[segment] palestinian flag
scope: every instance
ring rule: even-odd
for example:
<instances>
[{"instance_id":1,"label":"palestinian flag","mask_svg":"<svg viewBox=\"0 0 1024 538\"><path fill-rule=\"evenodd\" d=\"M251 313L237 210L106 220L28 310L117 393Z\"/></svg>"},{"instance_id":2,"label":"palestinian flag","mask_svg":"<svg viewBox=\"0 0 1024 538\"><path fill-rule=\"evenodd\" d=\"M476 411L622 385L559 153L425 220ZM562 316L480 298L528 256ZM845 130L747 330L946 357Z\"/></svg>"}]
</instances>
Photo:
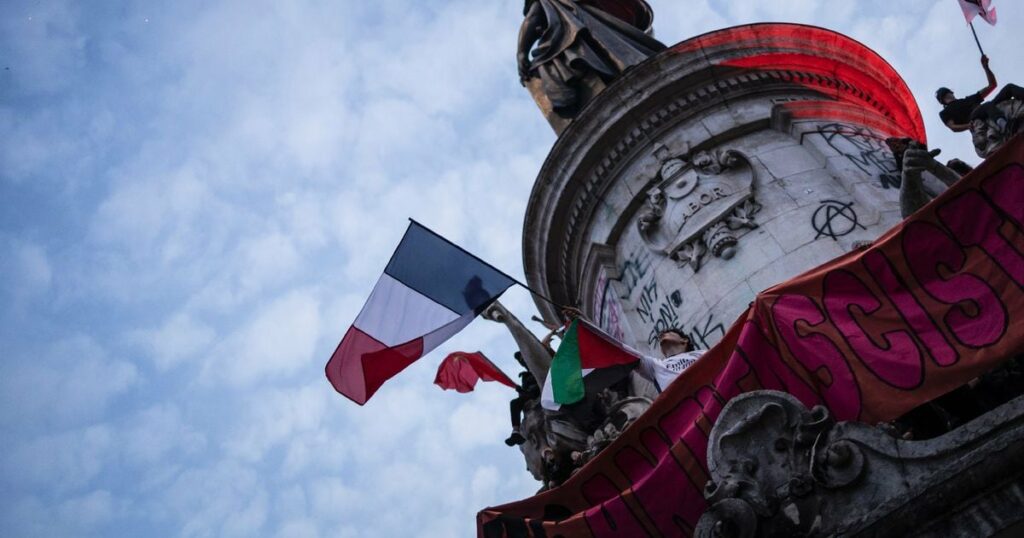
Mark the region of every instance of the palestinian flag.
<instances>
[{"instance_id":1,"label":"palestinian flag","mask_svg":"<svg viewBox=\"0 0 1024 538\"><path fill-rule=\"evenodd\" d=\"M594 394L622 379L633 369L640 356L638 352L615 340L599 329L582 320L574 320L569 327L554 357L542 391L541 403L544 408L554 411L559 410L562 405L574 404L584 399L587 394Z\"/></svg>"}]
</instances>

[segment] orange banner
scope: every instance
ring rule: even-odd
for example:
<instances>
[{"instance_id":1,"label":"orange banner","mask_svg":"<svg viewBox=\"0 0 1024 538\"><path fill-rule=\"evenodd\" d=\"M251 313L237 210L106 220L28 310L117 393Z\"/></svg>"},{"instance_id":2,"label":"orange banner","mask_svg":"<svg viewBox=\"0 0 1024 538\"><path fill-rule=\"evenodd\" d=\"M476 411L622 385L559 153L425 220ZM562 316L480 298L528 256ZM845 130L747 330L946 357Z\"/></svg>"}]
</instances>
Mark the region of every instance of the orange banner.
<instances>
[{"instance_id":1,"label":"orange banner","mask_svg":"<svg viewBox=\"0 0 1024 538\"><path fill-rule=\"evenodd\" d=\"M1024 140L1019 136L948 191L875 242L873 246L853 252L763 292L715 347L681 375L641 418L610 446L561 486L525 500L482 510L478 515L478 535L486 537L591 537L689 536L706 507L701 491L708 480L706 458L709 432L726 402L740 393L761 389L781 390L798 397L806 406L825 405L839 421L888 422L984 373L1024 349Z\"/></svg>"}]
</instances>

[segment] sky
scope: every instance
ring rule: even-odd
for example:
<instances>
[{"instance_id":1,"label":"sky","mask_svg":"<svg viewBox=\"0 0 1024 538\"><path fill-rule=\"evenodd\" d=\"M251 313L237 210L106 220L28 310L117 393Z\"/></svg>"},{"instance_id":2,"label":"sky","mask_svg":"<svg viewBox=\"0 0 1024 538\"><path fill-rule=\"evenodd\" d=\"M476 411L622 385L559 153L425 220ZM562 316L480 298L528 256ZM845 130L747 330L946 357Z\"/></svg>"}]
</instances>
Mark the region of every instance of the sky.
<instances>
[{"instance_id":1,"label":"sky","mask_svg":"<svg viewBox=\"0 0 1024 538\"><path fill-rule=\"evenodd\" d=\"M491 382L464 396L432 385L435 367L448 351L482 351L514 376L513 342L500 326L481 320L391 381L363 408L336 394L323 376L323 365L355 317L412 217L521 279L521 230L529 189L555 137L517 79L514 47L523 3L510 0L246 0L116 1L1 0L0 16L0 536L269 536L273 537L472 536L477 509L530 496L537 488L517 450L507 448L509 388ZM954 0L785 0L652 0L657 37L669 44L718 28L756 21L801 21L841 31L877 50L902 73L920 103L932 146L976 164L969 135L948 133L938 122L934 89L943 84L964 95L985 86L974 43ZM1024 5L998 0L999 26L976 25L1000 82L1024 82ZM523 320L536 313L526 292L513 288L501 300Z\"/></svg>"}]
</instances>

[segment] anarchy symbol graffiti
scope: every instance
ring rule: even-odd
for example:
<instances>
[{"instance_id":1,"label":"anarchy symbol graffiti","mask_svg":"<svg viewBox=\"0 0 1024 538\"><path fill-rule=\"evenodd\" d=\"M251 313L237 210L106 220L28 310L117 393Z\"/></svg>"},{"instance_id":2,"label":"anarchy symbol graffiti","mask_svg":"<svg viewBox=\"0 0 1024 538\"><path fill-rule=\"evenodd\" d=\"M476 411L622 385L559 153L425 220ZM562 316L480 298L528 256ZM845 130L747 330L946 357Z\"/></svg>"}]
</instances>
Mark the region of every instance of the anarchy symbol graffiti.
<instances>
[{"instance_id":1,"label":"anarchy symbol graffiti","mask_svg":"<svg viewBox=\"0 0 1024 538\"><path fill-rule=\"evenodd\" d=\"M833 200L823 200L812 216L812 225L817 233L815 239L828 236L834 240L847 235L859 228L866 229L859 221L857 213L853 208L853 202L846 203Z\"/></svg>"}]
</instances>

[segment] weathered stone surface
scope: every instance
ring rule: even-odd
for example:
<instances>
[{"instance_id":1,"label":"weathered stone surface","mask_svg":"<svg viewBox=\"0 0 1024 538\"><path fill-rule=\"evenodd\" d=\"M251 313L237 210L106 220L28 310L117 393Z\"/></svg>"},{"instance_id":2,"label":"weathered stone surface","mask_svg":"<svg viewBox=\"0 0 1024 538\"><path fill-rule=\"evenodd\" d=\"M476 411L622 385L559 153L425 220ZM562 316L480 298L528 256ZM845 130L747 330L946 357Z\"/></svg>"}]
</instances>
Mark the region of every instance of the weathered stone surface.
<instances>
[{"instance_id":1,"label":"weathered stone surface","mask_svg":"<svg viewBox=\"0 0 1024 538\"><path fill-rule=\"evenodd\" d=\"M711 479L704 493L711 506L701 520L695 535L703 537L720 536L991 536L1020 527L1024 517L1024 397L1018 398L943 436L925 441L898 440L880 429L857 423L834 424L823 406L808 410L791 395L773 391L757 391L736 397L727 404L712 431L709 443L709 467Z\"/></svg>"},{"instance_id":2,"label":"weathered stone surface","mask_svg":"<svg viewBox=\"0 0 1024 538\"><path fill-rule=\"evenodd\" d=\"M562 303L577 306L592 319L619 320L604 329L625 336L626 343L655 354L650 335L655 329L676 326L698 340L713 344L747 304L723 301L738 285L757 292L874 239L898 222L898 189L890 176L895 159L881 141L886 135L856 122L804 115L795 120L785 111L791 103L828 103L828 98L794 79L779 79L766 74L738 75L735 81L715 79L707 56L663 53L635 67L604 91L561 137L540 174L529 206L524 233L527 276L534 287ZM602 312L589 288L602 271L617 283L607 289L618 291L617 316ZM587 263L593 245L608 245L613 254L598 266ZM551 322L560 317L549 305L537 305ZM720 184L721 196L703 191ZM649 268L639 274L634 270L641 262ZM728 166L715 161L727 156Z\"/></svg>"},{"instance_id":3,"label":"weathered stone surface","mask_svg":"<svg viewBox=\"0 0 1024 538\"><path fill-rule=\"evenodd\" d=\"M1024 102L1017 99L1000 102L995 106L1003 118L992 117L984 119L976 119L972 121L970 129L974 146L979 157L986 158L1013 137L1024 133Z\"/></svg>"}]
</instances>

